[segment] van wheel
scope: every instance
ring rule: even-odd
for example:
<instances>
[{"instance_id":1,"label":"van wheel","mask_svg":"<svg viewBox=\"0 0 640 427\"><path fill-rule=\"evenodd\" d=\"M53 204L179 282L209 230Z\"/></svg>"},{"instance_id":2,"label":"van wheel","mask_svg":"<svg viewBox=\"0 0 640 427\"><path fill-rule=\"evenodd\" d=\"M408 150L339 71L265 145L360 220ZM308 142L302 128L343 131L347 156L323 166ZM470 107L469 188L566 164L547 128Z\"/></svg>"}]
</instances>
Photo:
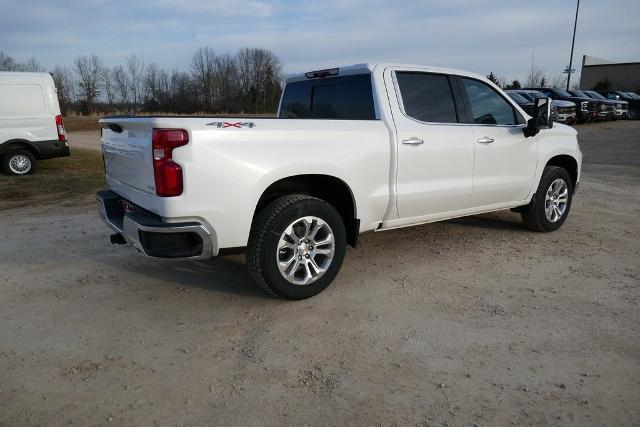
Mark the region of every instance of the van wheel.
<instances>
[{"instance_id":1,"label":"van wheel","mask_svg":"<svg viewBox=\"0 0 640 427\"><path fill-rule=\"evenodd\" d=\"M526 227L534 231L547 232L557 230L564 222L568 216L572 201L573 187L571 179L568 173L564 168L552 166L547 166L544 170L537 190L529 204L521 208L520 212L524 223Z\"/></svg>"},{"instance_id":2,"label":"van wheel","mask_svg":"<svg viewBox=\"0 0 640 427\"><path fill-rule=\"evenodd\" d=\"M24 150L16 150L4 155L2 159L2 164L3 170L6 174L15 176L33 174L36 169L36 159L34 155L28 151Z\"/></svg>"},{"instance_id":3,"label":"van wheel","mask_svg":"<svg viewBox=\"0 0 640 427\"><path fill-rule=\"evenodd\" d=\"M320 199L300 194L294 194L281 197L270 203L258 213L252 228L247 249L247 264L249 272L258 285L269 292L280 297L294 300L308 298L317 294L330 285L340 270L346 252L346 234L344 224L339 214L331 205Z\"/></svg>"}]
</instances>

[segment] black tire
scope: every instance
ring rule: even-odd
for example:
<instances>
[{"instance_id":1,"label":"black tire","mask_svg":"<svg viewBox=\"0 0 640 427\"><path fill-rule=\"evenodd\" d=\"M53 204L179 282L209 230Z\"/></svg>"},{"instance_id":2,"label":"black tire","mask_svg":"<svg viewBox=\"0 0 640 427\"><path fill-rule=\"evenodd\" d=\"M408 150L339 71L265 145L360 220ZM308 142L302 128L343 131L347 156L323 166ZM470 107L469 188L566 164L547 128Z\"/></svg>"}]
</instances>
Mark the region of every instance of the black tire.
<instances>
[{"instance_id":1,"label":"black tire","mask_svg":"<svg viewBox=\"0 0 640 427\"><path fill-rule=\"evenodd\" d=\"M278 297L295 300L308 298L317 294L330 285L340 270L346 251L346 234L344 224L338 212L329 204L321 199L299 194L294 194L281 197L271 202L260 211L254 221L250 235L247 250L247 265L249 272L258 285L267 291ZM278 242L288 226L297 220L307 216L314 216L324 221L331 229L334 240L334 252L326 271L313 282L302 285L292 283L284 278L278 267L277 260L281 253L278 249Z\"/></svg>"},{"instance_id":2,"label":"black tire","mask_svg":"<svg viewBox=\"0 0 640 427\"><path fill-rule=\"evenodd\" d=\"M569 213L572 201L573 189L573 184L570 176L564 168L552 166L547 166L544 170L537 190L529 204L519 209L525 226L532 230L542 232L548 232L557 230L565 221ZM545 211L546 197L547 192L552 184L559 179L563 180L567 187L567 197L566 208L560 217L553 222L548 219Z\"/></svg>"},{"instance_id":3,"label":"black tire","mask_svg":"<svg viewBox=\"0 0 640 427\"><path fill-rule=\"evenodd\" d=\"M628 119L631 120L638 120L640 117L640 109L636 108L630 108L628 114Z\"/></svg>"},{"instance_id":4,"label":"black tire","mask_svg":"<svg viewBox=\"0 0 640 427\"><path fill-rule=\"evenodd\" d=\"M37 165L35 156L27 150L18 149L5 154L2 158L2 167L5 174L14 176L29 175L34 173ZM15 161L12 166L12 161L19 159L25 160L23 159L28 159L28 166L24 171L16 169Z\"/></svg>"}]
</instances>

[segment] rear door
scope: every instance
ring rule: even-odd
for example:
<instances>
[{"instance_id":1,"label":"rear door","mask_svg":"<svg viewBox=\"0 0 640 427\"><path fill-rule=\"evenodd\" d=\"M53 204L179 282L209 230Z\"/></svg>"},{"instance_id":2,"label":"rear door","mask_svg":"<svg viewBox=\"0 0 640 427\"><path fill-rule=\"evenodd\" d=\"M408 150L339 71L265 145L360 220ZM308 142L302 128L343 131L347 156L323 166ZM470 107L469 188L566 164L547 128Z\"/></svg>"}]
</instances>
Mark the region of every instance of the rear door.
<instances>
[{"instance_id":1,"label":"rear door","mask_svg":"<svg viewBox=\"0 0 640 427\"><path fill-rule=\"evenodd\" d=\"M13 73L8 75L0 75L0 144L12 139L25 139L32 142L36 141L57 140L57 134L54 116L49 113L41 78L39 75Z\"/></svg>"},{"instance_id":2,"label":"rear door","mask_svg":"<svg viewBox=\"0 0 640 427\"><path fill-rule=\"evenodd\" d=\"M387 85L396 88L389 93L397 98L390 103L396 128L398 144L397 151L397 172L396 183L398 216L402 219L416 218L459 210L467 207L472 190L472 176L474 157L473 131L471 127L458 124L459 108L455 101L454 92L450 75L410 70L396 69L386 73Z\"/></svg>"},{"instance_id":3,"label":"rear door","mask_svg":"<svg viewBox=\"0 0 640 427\"><path fill-rule=\"evenodd\" d=\"M506 97L485 82L467 77L458 77L457 81L465 99L466 113L461 121L471 124L474 136L475 163L473 169L473 191L470 204L475 208L525 200L532 186L537 165L537 137L525 138L523 131L525 120Z\"/></svg>"}]
</instances>

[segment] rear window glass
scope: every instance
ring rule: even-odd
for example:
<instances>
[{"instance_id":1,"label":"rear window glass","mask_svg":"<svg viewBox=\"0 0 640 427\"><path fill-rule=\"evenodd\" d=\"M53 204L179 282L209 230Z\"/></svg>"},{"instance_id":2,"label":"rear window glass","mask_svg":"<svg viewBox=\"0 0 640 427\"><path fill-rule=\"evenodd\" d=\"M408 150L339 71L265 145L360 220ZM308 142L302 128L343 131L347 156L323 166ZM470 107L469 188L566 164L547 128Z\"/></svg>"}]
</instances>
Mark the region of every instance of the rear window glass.
<instances>
[{"instance_id":1,"label":"rear window glass","mask_svg":"<svg viewBox=\"0 0 640 427\"><path fill-rule=\"evenodd\" d=\"M307 119L337 119L360 120L376 120L370 73L349 76L343 76L294 82L287 84L285 89L280 112L280 118Z\"/></svg>"},{"instance_id":2,"label":"rear window glass","mask_svg":"<svg viewBox=\"0 0 640 427\"><path fill-rule=\"evenodd\" d=\"M0 84L0 110L0 114L5 115L30 115L39 113L45 110L45 103L42 90L39 85L27 84Z\"/></svg>"},{"instance_id":3,"label":"rear window glass","mask_svg":"<svg viewBox=\"0 0 640 427\"><path fill-rule=\"evenodd\" d=\"M452 92L447 76L443 75L425 73L405 72L397 72L396 74L398 83L402 97L403 106L407 115L411 117L424 122L441 123L455 123L458 121Z\"/></svg>"}]
</instances>

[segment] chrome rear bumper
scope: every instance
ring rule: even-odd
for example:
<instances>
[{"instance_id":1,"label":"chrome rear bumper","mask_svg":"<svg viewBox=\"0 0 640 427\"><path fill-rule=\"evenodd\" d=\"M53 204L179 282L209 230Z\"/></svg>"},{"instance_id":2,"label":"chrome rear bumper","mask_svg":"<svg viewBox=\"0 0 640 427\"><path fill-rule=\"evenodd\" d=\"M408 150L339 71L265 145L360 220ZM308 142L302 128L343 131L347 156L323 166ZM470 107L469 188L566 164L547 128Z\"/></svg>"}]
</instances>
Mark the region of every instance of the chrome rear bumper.
<instances>
[{"instance_id":1,"label":"chrome rear bumper","mask_svg":"<svg viewBox=\"0 0 640 427\"><path fill-rule=\"evenodd\" d=\"M205 259L214 256L217 252L214 235L204 225L197 222L169 223L165 222L158 216L152 213L132 204L112 191L106 190L96 193L96 198L100 215L105 223L123 237L125 241L134 247L143 255L156 258L187 259Z\"/></svg>"}]
</instances>

